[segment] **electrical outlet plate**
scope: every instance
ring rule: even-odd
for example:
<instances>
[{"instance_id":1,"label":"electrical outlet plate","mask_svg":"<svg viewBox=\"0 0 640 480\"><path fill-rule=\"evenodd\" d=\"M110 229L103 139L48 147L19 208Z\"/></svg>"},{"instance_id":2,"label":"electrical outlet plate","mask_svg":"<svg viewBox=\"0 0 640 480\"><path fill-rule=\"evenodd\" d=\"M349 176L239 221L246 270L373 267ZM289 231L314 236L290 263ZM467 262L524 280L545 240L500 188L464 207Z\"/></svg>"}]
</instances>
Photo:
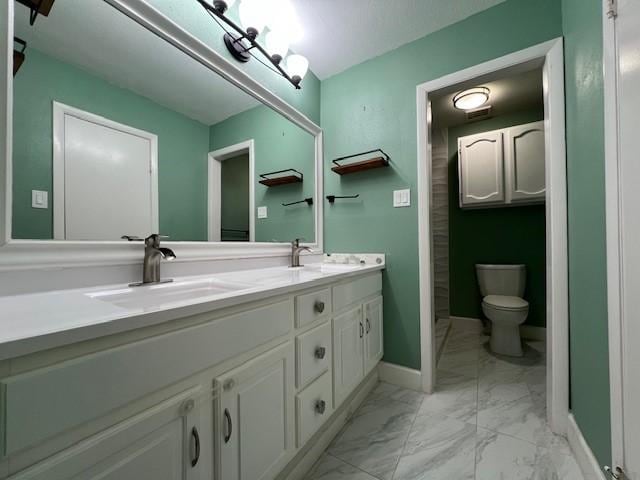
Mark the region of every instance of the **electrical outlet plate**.
<instances>
[{"instance_id":1,"label":"electrical outlet plate","mask_svg":"<svg viewBox=\"0 0 640 480\"><path fill-rule=\"evenodd\" d=\"M267 218L268 216L267 206L261 206L257 208L257 215L259 219Z\"/></svg>"},{"instance_id":2,"label":"electrical outlet plate","mask_svg":"<svg viewBox=\"0 0 640 480\"><path fill-rule=\"evenodd\" d=\"M397 190L393 192L393 205L395 208L404 207L409 207L411 203L410 198L410 189L406 189L402 190Z\"/></svg>"}]
</instances>

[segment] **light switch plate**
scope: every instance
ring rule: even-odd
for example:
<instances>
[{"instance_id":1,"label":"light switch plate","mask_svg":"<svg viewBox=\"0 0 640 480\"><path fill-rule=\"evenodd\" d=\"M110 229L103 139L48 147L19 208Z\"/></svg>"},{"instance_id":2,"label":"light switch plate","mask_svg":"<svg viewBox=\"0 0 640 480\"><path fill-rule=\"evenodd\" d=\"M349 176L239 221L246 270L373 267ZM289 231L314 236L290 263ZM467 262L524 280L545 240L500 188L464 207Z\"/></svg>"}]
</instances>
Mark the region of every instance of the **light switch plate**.
<instances>
[{"instance_id":1,"label":"light switch plate","mask_svg":"<svg viewBox=\"0 0 640 480\"><path fill-rule=\"evenodd\" d=\"M32 208L43 209L48 209L48 192L46 191L32 190Z\"/></svg>"},{"instance_id":2,"label":"light switch plate","mask_svg":"<svg viewBox=\"0 0 640 480\"><path fill-rule=\"evenodd\" d=\"M257 208L257 215L259 219L267 218L268 216L267 206L261 206Z\"/></svg>"},{"instance_id":3,"label":"light switch plate","mask_svg":"<svg viewBox=\"0 0 640 480\"><path fill-rule=\"evenodd\" d=\"M411 205L410 194L410 189L406 189L402 190L397 190L393 192L393 206L397 208L402 207L408 207Z\"/></svg>"}]
</instances>

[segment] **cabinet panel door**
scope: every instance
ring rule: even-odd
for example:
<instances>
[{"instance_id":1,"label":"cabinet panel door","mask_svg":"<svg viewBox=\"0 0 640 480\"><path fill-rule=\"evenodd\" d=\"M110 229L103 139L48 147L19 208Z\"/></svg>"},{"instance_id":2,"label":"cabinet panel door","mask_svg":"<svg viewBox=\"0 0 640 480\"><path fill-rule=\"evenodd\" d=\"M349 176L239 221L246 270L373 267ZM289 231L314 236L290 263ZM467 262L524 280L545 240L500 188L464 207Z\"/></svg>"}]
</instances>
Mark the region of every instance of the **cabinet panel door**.
<instances>
[{"instance_id":1,"label":"cabinet panel door","mask_svg":"<svg viewBox=\"0 0 640 480\"><path fill-rule=\"evenodd\" d=\"M459 138L459 163L460 203L461 207L500 202L505 201L503 136L501 131L497 131Z\"/></svg>"},{"instance_id":2,"label":"cabinet panel door","mask_svg":"<svg viewBox=\"0 0 640 480\"><path fill-rule=\"evenodd\" d=\"M11 477L12 480L196 480L210 477L210 460L207 456L211 450L205 426L210 424L205 421L203 413L209 402L202 401L202 389L195 388L170 399L100 433Z\"/></svg>"},{"instance_id":3,"label":"cabinet panel door","mask_svg":"<svg viewBox=\"0 0 640 480\"><path fill-rule=\"evenodd\" d=\"M520 201L545 200L545 150L544 121L533 123L510 128L507 134L508 141L506 166L509 178L507 196L509 201Z\"/></svg>"},{"instance_id":4,"label":"cabinet panel door","mask_svg":"<svg viewBox=\"0 0 640 480\"><path fill-rule=\"evenodd\" d=\"M364 340L364 325L361 305L333 319L334 359L334 409L338 406L351 392L364 377L364 354L363 350Z\"/></svg>"},{"instance_id":5,"label":"cabinet panel door","mask_svg":"<svg viewBox=\"0 0 640 480\"><path fill-rule=\"evenodd\" d=\"M215 433L219 443L219 459L220 479L229 480L269 480L275 477L290 459L294 451L293 404L294 400L293 377L293 345L288 341L286 344L217 379L222 387L218 426Z\"/></svg>"},{"instance_id":6,"label":"cabinet panel door","mask_svg":"<svg viewBox=\"0 0 640 480\"><path fill-rule=\"evenodd\" d=\"M365 317L365 375L369 373L378 363L381 359L383 354L383 301L381 296L364 305Z\"/></svg>"}]
</instances>

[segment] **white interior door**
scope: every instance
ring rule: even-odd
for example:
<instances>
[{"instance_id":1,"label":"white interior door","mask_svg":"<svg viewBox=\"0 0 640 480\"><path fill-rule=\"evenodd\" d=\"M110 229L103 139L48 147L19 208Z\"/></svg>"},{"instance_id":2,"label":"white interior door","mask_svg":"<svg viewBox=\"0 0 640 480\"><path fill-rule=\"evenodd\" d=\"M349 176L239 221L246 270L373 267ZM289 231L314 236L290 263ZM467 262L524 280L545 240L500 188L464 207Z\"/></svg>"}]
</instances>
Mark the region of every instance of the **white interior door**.
<instances>
[{"instance_id":1,"label":"white interior door","mask_svg":"<svg viewBox=\"0 0 640 480\"><path fill-rule=\"evenodd\" d=\"M142 237L158 232L157 167L157 139L155 135L126 126L95 115L56 103L54 103L54 239L79 240L117 240L123 235L136 235Z\"/></svg>"},{"instance_id":2,"label":"white interior door","mask_svg":"<svg viewBox=\"0 0 640 480\"><path fill-rule=\"evenodd\" d=\"M640 294L640 221L638 216L640 172L640 163L637 114L640 108L640 4L637 0L620 0L618 4L618 17L614 20L617 39L616 72L617 76L618 134L617 142L618 154L618 167L617 178L609 178L607 188L611 186L610 180L618 184L618 217L609 226L616 229L618 238L619 292L615 301L619 303L619 329L616 341L619 348L612 347L612 401L614 468L621 465L628 479L640 479L640 377L638 370L640 363L640 316L637 306L637 299ZM608 204L607 216L612 213ZM623 416L617 417L620 411Z\"/></svg>"}]
</instances>

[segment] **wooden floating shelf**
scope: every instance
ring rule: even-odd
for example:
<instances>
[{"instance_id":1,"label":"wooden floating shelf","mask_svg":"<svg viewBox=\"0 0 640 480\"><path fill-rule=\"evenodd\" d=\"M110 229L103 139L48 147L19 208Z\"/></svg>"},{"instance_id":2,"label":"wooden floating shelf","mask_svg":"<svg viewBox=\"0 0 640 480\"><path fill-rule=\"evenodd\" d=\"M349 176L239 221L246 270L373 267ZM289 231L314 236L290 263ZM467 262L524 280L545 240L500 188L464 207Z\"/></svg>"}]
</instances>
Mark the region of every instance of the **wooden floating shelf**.
<instances>
[{"instance_id":1,"label":"wooden floating shelf","mask_svg":"<svg viewBox=\"0 0 640 480\"><path fill-rule=\"evenodd\" d=\"M378 168L387 167L389 166L389 161L383 157L377 157L372 159L356 162L350 164L342 165L337 165L331 168L332 171L340 175L344 175Z\"/></svg>"},{"instance_id":2,"label":"wooden floating shelf","mask_svg":"<svg viewBox=\"0 0 640 480\"><path fill-rule=\"evenodd\" d=\"M259 183L268 187L279 186L289 184L298 183L302 183L304 177L302 173L294 169L288 169L279 171L262 174L260 174L261 180L259 180ZM273 177L270 176L280 174L291 173L291 174Z\"/></svg>"},{"instance_id":3,"label":"wooden floating shelf","mask_svg":"<svg viewBox=\"0 0 640 480\"><path fill-rule=\"evenodd\" d=\"M42 0L38 9L38 3L38 2L34 0L16 0L20 3L33 10L37 9L37 13L45 16L49 15L55 0Z\"/></svg>"}]
</instances>

